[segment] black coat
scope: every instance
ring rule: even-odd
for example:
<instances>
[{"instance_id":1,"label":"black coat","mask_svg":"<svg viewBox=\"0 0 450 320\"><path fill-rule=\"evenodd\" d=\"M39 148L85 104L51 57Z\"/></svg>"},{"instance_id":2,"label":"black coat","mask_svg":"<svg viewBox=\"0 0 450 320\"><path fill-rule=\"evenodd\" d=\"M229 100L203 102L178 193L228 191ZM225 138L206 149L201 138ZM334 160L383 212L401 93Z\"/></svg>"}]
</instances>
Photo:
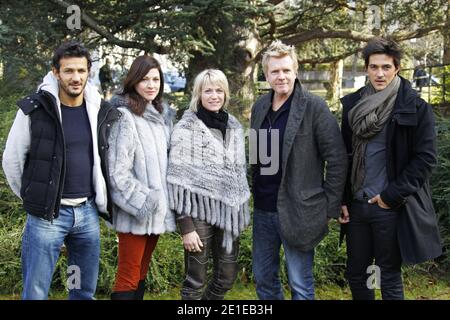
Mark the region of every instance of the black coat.
<instances>
[{"instance_id":1,"label":"black coat","mask_svg":"<svg viewBox=\"0 0 450 320\"><path fill-rule=\"evenodd\" d=\"M429 180L433 167L437 164L435 123L432 107L420 98L407 80L401 77L401 83L392 113L387 125L386 157L387 161L386 166L389 184L386 189L382 191L380 195L383 201L398 213L398 240L403 263L414 264L438 257L442 254L442 249L436 215L432 203ZM351 172L352 136L352 130L348 121L348 112L354 107L361 97L362 88L356 92L346 96L341 99L343 105L342 128L342 133L349 157L349 172ZM351 203L352 198L350 176L348 175L343 204Z\"/></svg>"},{"instance_id":2,"label":"black coat","mask_svg":"<svg viewBox=\"0 0 450 320\"><path fill-rule=\"evenodd\" d=\"M102 214L103 218L111 223L112 223L112 210L113 202L111 198L110 187L109 165L106 152L109 148L108 142L108 138L112 124L120 118L122 114L118 109L114 107L109 103L102 100L101 107L98 114L98 144L99 152L101 160L101 167L103 175L105 179L107 192L107 209L108 213Z\"/></svg>"}]
</instances>

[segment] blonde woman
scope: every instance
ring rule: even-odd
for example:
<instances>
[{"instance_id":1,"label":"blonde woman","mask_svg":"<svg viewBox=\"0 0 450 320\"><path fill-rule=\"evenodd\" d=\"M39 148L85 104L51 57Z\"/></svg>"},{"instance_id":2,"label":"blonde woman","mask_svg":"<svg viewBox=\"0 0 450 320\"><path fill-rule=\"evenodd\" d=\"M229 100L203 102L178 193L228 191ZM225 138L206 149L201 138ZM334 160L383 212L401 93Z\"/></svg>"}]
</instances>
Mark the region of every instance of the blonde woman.
<instances>
[{"instance_id":1,"label":"blonde woman","mask_svg":"<svg viewBox=\"0 0 450 320\"><path fill-rule=\"evenodd\" d=\"M181 292L182 299L223 299L227 291L232 288L238 272L238 263L239 235L249 223L248 201L250 194L246 176L244 137L242 126L237 119L225 111L230 98L228 82L222 70L208 69L200 73L195 80L190 107L174 128L171 141L167 179L168 183L170 208L177 212L177 221L181 231L185 253L185 271L186 275ZM210 253L212 253L213 270L212 279L208 282L207 275Z\"/></svg>"}]
</instances>

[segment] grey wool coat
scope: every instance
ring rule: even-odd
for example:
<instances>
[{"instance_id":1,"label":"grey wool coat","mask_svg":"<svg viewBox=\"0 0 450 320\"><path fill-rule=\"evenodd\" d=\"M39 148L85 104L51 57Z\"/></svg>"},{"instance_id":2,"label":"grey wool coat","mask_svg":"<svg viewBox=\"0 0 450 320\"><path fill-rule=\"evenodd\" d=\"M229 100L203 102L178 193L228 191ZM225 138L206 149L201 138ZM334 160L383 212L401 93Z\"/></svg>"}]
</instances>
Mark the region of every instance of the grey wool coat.
<instances>
[{"instance_id":1,"label":"grey wool coat","mask_svg":"<svg viewBox=\"0 0 450 320\"><path fill-rule=\"evenodd\" d=\"M123 97L115 96L111 101L112 105L119 108L122 114L120 120L115 123L108 139L108 154L111 196L113 203L113 228L119 232L139 235L150 234L160 234L176 230L175 216L169 208L166 176L168 161L168 149L172 127L171 112L166 106L161 115L149 104L141 117L133 113L127 108L127 102Z\"/></svg>"},{"instance_id":2,"label":"grey wool coat","mask_svg":"<svg viewBox=\"0 0 450 320\"><path fill-rule=\"evenodd\" d=\"M314 248L325 236L328 232L327 218L337 218L340 214L341 199L343 194L347 170L347 154L336 119L331 113L325 101L302 88L300 82L296 80L294 96L292 101L283 141L281 162L282 168L282 178L278 194L277 207L282 237L292 246L302 251L308 251ZM273 89L271 92L261 97L252 107L251 122L251 128L259 130L272 104Z\"/></svg>"}]
</instances>

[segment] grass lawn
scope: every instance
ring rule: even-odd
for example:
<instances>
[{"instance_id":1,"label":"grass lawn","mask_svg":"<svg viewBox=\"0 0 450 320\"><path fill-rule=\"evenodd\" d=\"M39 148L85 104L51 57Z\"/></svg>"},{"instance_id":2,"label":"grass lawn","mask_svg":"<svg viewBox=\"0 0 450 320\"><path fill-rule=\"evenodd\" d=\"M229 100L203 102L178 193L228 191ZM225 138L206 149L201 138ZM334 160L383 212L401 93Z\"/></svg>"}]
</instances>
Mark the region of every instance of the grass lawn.
<instances>
[{"instance_id":1,"label":"grass lawn","mask_svg":"<svg viewBox=\"0 0 450 320\"><path fill-rule=\"evenodd\" d=\"M450 300L450 278L446 279L438 279L434 276L430 275L414 275L404 275L405 295L406 299L411 300ZM320 285L316 287L316 300L351 300L351 293L348 286L342 287L335 284ZM233 289L225 296L226 300L257 300L254 284L248 284L236 283ZM147 294L145 298L155 300L166 300L179 299L179 288L175 288L170 292L159 294ZM288 287L285 287L285 297L290 298ZM380 290L376 290L377 299L381 299L381 294Z\"/></svg>"},{"instance_id":2,"label":"grass lawn","mask_svg":"<svg viewBox=\"0 0 450 320\"><path fill-rule=\"evenodd\" d=\"M407 300L450 300L450 276L442 273L440 275L432 274L420 274L412 272L406 272L404 276L405 296ZM324 284L316 286L316 300L351 300L351 294L348 286L342 287L335 284ZM226 300L257 300L254 284L248 284L236 283L232 290L225 297ZM146 293L145 300L178 300L180 288L174 286L171 290L161 293ZM19 295L0 295L0 300L13 300L20 299ZM65 299L67 294L60 292L51 296L50 299ZM110 298L104 295L98 295L97 299L102 300ZM290 296L287 285L285 288L285 297L289 298ZM381 299L381 295L380 290L376 290L377 299Z\"/></svg>"}]
</instances>

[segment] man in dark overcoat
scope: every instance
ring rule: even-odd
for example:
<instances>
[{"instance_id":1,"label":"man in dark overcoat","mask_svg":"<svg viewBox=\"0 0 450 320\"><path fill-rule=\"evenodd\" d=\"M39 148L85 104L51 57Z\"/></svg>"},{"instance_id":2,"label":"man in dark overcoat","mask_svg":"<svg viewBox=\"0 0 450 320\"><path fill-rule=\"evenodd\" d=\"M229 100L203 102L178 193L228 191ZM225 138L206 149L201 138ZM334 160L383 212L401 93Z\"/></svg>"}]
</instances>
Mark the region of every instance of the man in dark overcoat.
<instances>
[{"instance_id":1,"label":"man in dark overcoat","mask_svg":"<svg viewBox=\"0 0 450 320\"><path fill-rule=\"evenodd\" d=\"M382 299L403 299L404 295L401 274L401 263L414 264L438 257L442 252L436 216L431 200L429 180L433 167L437 164L436 143L433 110L412 88L410 83L398 75L400 69L401 49L394 41L382 38L375 38L369 41L363 52L369 82L365 87L340 99L343 105L342 132L349 158L349 168L340 221L345 231L347 244L347 269L346 274L354 299L374 300L374 288L381 287Z\"/></svg>"}]
</instances>

